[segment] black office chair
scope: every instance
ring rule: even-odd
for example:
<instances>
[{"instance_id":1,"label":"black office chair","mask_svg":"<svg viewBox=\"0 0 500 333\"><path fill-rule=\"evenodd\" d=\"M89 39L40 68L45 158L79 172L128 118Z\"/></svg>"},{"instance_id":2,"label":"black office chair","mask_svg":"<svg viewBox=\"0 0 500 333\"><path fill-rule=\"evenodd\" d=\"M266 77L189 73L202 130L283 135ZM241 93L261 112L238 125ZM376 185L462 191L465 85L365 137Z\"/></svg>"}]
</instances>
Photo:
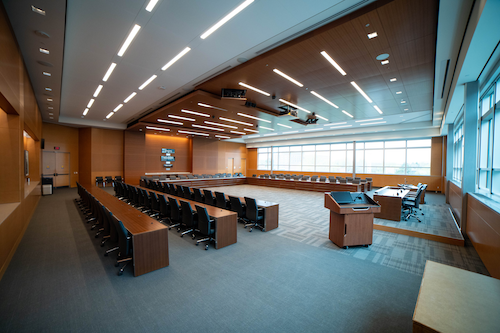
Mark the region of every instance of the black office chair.
<instances>
[{"instance_id":1,"label":"black office chair","mask_svg":"<svg viewBox=\"0 0 500 333\"><path fill-rule=\"evenodd\" d=\"M325 182L326 180L326 176L320 176L319 181L321 182Z\"/></svg>"},{"instance_id":2,"label":"black office chair","mask_svg":"<svg viewBox=\"0 0 500 333\"><path fill-rule=\"evenodd\" d=\"M159 216L160 214L160 204L157 196L155 192L151 191L149 193L151 205L151 211L150 216L155 218Z\"/></svg>"},{"instance_id":3,"label":"black office chair","mask_svg":"<svg viewBox=\"0 0 500 333\"><path fill-rule=\"evenodd\" d=\"M205 246L205 250L208 250L210 242L214 241L215 229L215 220L210 218L207 211L205 207L201 207L196 204L196 208L198 216L198 229L200 233L206 237L203 238L196 241L197 246L203 242L209 242Z\"/></svg>"},{"instance_id":4,"label":"black office chair","mask_svg":"<svg viewBox=\"0 0 500 333\"><path fill-rule=\"evenodd\" d=\"M113 184L113 181L112 176L105 176L104 179L104 186L105 186L110 183Z\"/></svg>"},{"instance_id":5,"label":"black office chair","mask_svg":"<svg viewBox=\"0 0 500 333\"><path fill-rule=\"evenodd\" d=\"M170 215L169 208L169 206L164 196L165 195L158 195L159 207L160 212L159 214L159 218L160 222L164 222L169 219Z\"/></svg>"},{"instance_id":6,"label":"black office chair","mask_svg":"<svg viewBox=\"0 0 500 333\"><path fill-rule=\"evenodd\" d=\"M243 205L238 197L229 196L230 203L230 207L231 211L237 212L238 218L238 222L240 222L245 223L246 213L246 207Z\"/></svg>"},{"instance_id":7,"label":"black office chair","mask_svg":"<svg viewBox=\"0 0 500 333\"><path fill-rule=\"evenodd\" d=\"M191 206L188 202L181 200L180 200L182 212L182 220L181 227L178 227L178 232L181 232L181 237L182 237L186 234L187 234L191 233L193 240L195 237L194 231L197 227L197 213L192 210ZM184 230L181 229L184 228Z\"/></svg>"},{"instance_id":8,"label":"black office chair","mask_svg":"<svg viewBox=\"0 0 500 333\"><path fill-rule=\"evenodd\" d=\"M203 190L204 194L204 203L213 206L215 206L215 198L213 196L212 192L209 190Z\"/></svg>"},{"instance_id":9,"label":"black office chair","mask_svg":"<svg viewBox=\"0 0 500 333\"><path fill-rule=\"evenodd\" d=\"M228 207L228 203L225 197L224 193L219 192L215 192L216 198L216 207L218 207L223 209L227 209Z\"/></svg>"},{"instance_id":10,"label":"black office chair","mask_svg":"<svg viewBox=\"0 0 500 333\"><path fill-rule=\"evenodd\" d=\"M204 197L199 188L193 188L194 196L194 200L198 202L203 203L204 201Z\"/></svg>"},{"instance_id":11,"label":"black office chair","mask_svg":"<svg viewBox=\"0 0 500 333\"><path fill-rule=\"evenodd\" d=\"M104 182L103 177L96 177L96 186L100 186L98 185L101 184L104 186Z\"/></svg>"},{"instance_id":12,"label":"black office chair","mask_svg":"<svg viewBox=\"0 0 500 333\"><path fill-rule=\"evenodd\" d=\"M115 176L115 182L123 182L123 180L122 176Z\"/></svg>"},{"instance_id":13,"label":"black office chair","mask_svg":"<svg viewBox=\"0 0 500 333\"><path fill-rule=\"evenodd\" d=\"M175 185L176 191L175 190L176 196L183 197L184 197L184 193L183 188L181 185Z\"/></svg>"},{"instance_id":14,"label":"black office chair","mask_svg":"<svg viewBox=\"0 0 500 333\"><path fill-rule=\"evenodd\" d=\"M405 220L407 220L411 217L413 217L419 221L417 222L421 222L421 221L416 214L418 213L414 210L419 208L420 198L422 194L423 190L423 187L420 187L417 191L417 193L415 197L405 198L403 198L402 205L403 212L404 210L408 210L408 212L405 217ZM420 214L424 215L423 213Z\"/></svg>"},{"instance_id":15,"label":"black office chair","mask_svg":"<svg viewBox=\"0 0 500 333\"><path fill-rule=\"evenodd\" d=\"M261 231L265 231L264 220L264 210L262 209L258 209L255 199L251 198L245 197L246 207L246 216L250 223L244 224L246 229L249 225L250 227L249 232L253 231L253 227L261 229Z\"/></svg>"},{"instance_id":16,"label":"black office chair","mask_svg":"<svg viewBox=\"0 0 500 333\"><path fill-rule=\"evenodd\" d=\"M178 204L176 199L169 197L168 200L169 200L170 214L170 224L168 228L169 229L179 226L181 222L182 213L181 209Z\"/></svg>"},{"instance_id":17,"label":"black office chair","mask_svg":"<svg viewBox=\"0 0 500 333\"><path fill-rule=\"evenodd\" d=\"M125 268L133 259L132 254L132 245L131 236L120 220L118 220L113 214L112 220L116 229L118 233L118 248L119 252L115 266L118 267L121 263L125 263L125 265L121 267L118 273L119 276L122 275Z\"/></svg>"},{"instance_id":18,"label":"black office chair","mask_svg":"<svg viewBox=\"0 0 500 333\"><path fill-rule=\"evenodd\" d=\"M184 198L189 200L193 200L193 195L189 187L185 186L183 187L184 197Z\"/></svg>"}]
</instances>

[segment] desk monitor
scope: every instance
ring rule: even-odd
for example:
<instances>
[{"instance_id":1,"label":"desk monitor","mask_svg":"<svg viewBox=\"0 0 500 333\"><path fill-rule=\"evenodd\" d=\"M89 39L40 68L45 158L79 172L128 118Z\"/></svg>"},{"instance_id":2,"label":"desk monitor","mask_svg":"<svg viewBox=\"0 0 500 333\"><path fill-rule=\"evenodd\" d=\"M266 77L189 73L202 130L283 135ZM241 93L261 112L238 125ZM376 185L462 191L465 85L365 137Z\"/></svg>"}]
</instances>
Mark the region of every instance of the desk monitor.
<instances>
[{"instance_id":1,"label":"desk monitor","mask_svg":"<svg viewBox=\"0 0 500 333\"><path fill-rule=\"evenodd\" d=\"M346 191L336 192L332 191L331 194L331 195L338 204L349 204L353 202L353 200L350 192Z\"/></svg>"}]
</instances>

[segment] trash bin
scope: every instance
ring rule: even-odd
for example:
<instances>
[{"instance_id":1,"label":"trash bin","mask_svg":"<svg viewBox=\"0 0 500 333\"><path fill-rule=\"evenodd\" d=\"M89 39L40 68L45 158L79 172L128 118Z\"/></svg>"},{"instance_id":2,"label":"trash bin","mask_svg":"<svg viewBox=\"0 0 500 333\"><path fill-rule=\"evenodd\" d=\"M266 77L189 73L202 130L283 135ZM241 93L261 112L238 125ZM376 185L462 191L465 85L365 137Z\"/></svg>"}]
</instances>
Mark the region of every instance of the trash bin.
<instances>
[{"instance_id":1,"label":"trash bin","mask_svg":"<svg viewBox=\"0 0 500 333\"><path fill-rule=\"evenodd\" d=\"M49 195L53 194L53 178L51 177L42 177L42 195Z\"/></svg>"}]
</instances>

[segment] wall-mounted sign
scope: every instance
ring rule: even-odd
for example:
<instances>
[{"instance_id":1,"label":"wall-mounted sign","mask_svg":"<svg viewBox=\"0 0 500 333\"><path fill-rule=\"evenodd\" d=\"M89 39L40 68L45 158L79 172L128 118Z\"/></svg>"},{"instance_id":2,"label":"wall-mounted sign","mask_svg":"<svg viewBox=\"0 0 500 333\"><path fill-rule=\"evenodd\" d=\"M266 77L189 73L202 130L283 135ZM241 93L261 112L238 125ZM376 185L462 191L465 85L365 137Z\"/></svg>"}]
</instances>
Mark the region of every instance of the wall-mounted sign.
<instances>
[{"instance_id":1,"label":"wall-mounted sign","mask_svg":"<svg viewBox=\"0 0 500 333\"><path fill-rule=\"evenodd\" d=\"M175 157L171 156L161 156L161 160L162 162L167 161L175 161Z\"/></svg>"},{"instance_id":2,"label":"wall-mounted sign","mask_svg":"<svg viewBox=\"0 0 500 333\"><path fill-rule=\"evenodd\" d=\"M162 154L168 153L172 154L175 153L175 149L170 149L162 148Z\"/></svg>"},{"instance_id":3,"label":"wall-mounted sign","mask_svg":"<svg viewBox=\"0 0 500 333\"><path fill-rule=\"evenodd\" d=\"M169 168L164 169L168 171L171 169Z\"/></svg>"},{"instance_id":4,"label":"wall-mounted sign","mask_svg":"<svg viewBox=\"0 0 500 333\"><path fill-rule=\"evenodd\" d=\"M168 168L172 167L172 164L164 164L163 167L167 167Z\"/></svg>"}]
</instances>

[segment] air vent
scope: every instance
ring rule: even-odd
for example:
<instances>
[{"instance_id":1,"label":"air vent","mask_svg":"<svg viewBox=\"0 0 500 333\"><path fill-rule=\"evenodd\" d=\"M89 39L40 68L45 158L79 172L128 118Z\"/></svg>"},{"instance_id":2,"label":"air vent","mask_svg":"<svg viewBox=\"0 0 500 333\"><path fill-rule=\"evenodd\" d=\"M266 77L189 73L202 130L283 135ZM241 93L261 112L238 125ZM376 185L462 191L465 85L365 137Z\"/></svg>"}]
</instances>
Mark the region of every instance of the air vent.
<instances>
[{"instance_id":1,"label":"air vent","mask_svg":"<svg viewBox=\"0 0 500 333\"><path fill-rule=\"evenodd\" d=\"M279 41L256 52L257 55L264 53L278 46L296 38L321 26L326 24L348 13L370 1L371 0L363 0L335 14L316 23L298 32Z\"/></svg>"},{"instance_id":2,"label":"air vent","mask_svg":"<svg viewBox=\"0 0 500 333\"><path fill-rule=\"evenodd\" d=\"M196 87L207 81L220 74L226 71L232 67L233 66L228 66L224 68L213 74L208 77L203 79L195 84L193 84L193 87Z\"/></svg>"}]
</instances>

